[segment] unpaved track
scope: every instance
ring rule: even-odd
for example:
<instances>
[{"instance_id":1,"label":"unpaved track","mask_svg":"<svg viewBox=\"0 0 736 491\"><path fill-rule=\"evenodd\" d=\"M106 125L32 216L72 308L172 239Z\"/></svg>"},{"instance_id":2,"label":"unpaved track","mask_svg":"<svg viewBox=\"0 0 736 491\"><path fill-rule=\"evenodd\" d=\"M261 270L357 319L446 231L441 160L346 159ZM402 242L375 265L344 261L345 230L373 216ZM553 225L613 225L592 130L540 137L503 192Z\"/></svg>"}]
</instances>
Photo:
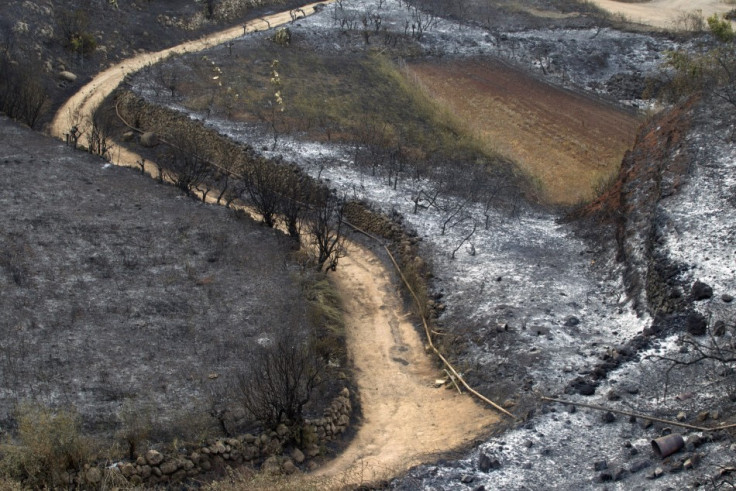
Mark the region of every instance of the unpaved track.
<instances>
[{"instance_id":1,"label":"unpaved track","mask_svg":"<svg viewBox=\"0 0 736 491\"><path fill-rule=\"evenodd\" d=\"M721 0L654 0L637 3L630 3L612 0L590 0L596 5L614 14L620 13L626 16L628 20L666 29L676 27L677 20L684 15L701 9L703 17L708 17L715 13L724 13L735 7L726 4Z\"/></svg>"},{"instance_id":2,"label":"unpaved track","mask_svg":"<svg viewBox=\"0 0 736 491\"><path fill-rule=\"evenodd\" d=\"M82 131L82 141L85 141L85 136L90 116L106 96L112 92L122 81L127 74L137 71L149 64L154 64L171 55L189 52L197 52L242 36L244 31L249 32L263 30L290 22L292 18L291 13L296 11L292 10L274 14L250 21L243 26L238 26L206 36L200 39L191 41L153 53L143 53L128 59L107 69L100 73L90 82L83 87L62 106L55 116L48 130L51 135L63 139L70 129L75 125ZM335 0L325 0L304 6L299 10L298 15L311 15L316 5L331 3Z\"/></svg>"},{"instance_id":3,"label":"unpaved track","mask_svg":"<svg viewBox=\"0 0 736 491\"><path fill-rule=\"evenodd\" d=\"M363 420L354 438L344 452L309 476L304 477L304 485L311 481L321 488L352 486L393 476L440 453L458 448L489 432L500 417L467 396L446 388L434 388L434 381L444 375L434 365L424 349L423 341L402 307L400 297L384 264L367 248L351 243L348 254L332 276L341 294L345 308L346 335L349 353L355 367ZM72 97L58 112L50 127L50 134L62 139L73 125L78 125L83 136L91 116L104 98L116 88L126 73L163 59L169 54L200 50L242 35L244 27L239 27L156 53L142 54L104 71ZM141 156L115 145L110 160L119 165L136 166ZM288 11L268 17L271 27L292 20ZM259 20L249 23L248 31L266 27L265 22ZM315 4L302 8L309 16Z\"/></svg>"}]
</instances>

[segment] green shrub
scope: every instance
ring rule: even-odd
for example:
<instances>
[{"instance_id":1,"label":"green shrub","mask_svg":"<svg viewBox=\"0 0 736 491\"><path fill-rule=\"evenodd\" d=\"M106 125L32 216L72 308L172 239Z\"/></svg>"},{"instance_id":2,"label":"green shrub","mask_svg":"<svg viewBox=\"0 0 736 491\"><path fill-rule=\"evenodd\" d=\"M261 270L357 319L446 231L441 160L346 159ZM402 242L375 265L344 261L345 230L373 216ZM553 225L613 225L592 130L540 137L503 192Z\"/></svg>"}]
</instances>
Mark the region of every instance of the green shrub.
<instances>
[{"instance_id":1,"label":"green shrub","mask_svg":"<svg viewBox=\"0 0 736 491\"><path fill-rule=\"evenodd\" d=\"M22 482L25 487L39 488L44 487L54 488L68 484L68 472L80 470L88 462L92 460L93 455L91 443L80 434L80 418L76 412L65 410L53 411L47 408L30 404L23 404L17 408L17 442L7 441L0 445L0 476Z\"/></svg>"}]
</instances>

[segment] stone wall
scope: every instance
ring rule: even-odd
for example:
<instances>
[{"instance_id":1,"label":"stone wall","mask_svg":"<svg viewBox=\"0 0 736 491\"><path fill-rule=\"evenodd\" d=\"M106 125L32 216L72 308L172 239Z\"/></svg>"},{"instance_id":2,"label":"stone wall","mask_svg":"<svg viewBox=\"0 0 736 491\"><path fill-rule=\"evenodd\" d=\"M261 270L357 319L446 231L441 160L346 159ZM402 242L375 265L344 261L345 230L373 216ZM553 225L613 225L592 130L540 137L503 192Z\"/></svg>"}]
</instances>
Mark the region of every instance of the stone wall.
<instances>
[{"instance_id":1,"label":"stone wall","mask_svg":"<svg viewBox=\"0 0 736 491\"><path fill-rule=\"evenodd\" d=\"M178 483L207 472L247 464L259 465L272 472L293 473L301 466L320 454L325 444L338 438L349 426L352 409L349 390L345 387L325 410L321 418L306 420L298 431L293 431L285 425L281 425L274 431L265 432L257 435L245 434L237 437L214 440L203 446L174 453L162 452L152 449L139 456L135 462L121 462L107 468L89 466L76 476L71 476L70 484L87 487L100 485L111 477L123 478L132 485L149 485Z\"/></svg>"}]
</instances>

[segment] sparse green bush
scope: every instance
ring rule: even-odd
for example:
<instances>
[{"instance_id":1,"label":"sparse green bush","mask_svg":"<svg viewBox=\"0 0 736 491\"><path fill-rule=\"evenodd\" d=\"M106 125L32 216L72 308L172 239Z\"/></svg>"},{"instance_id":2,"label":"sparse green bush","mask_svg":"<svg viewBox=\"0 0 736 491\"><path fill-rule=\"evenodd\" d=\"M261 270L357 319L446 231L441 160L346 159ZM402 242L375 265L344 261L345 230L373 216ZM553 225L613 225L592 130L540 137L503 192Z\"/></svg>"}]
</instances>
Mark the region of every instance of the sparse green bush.
<instances>
[{"instance_id":1,"label":"sparse green bush","mask_svg":"<svg viewBox=\"0 0 736 491\"><path fill-rule=\"evenodd\" d=\"M76 53L82 57L92 54L97 49L97 42L93 35L88 31L90 22L87 14L83 9L67 10L60 9L56 16L56 22L60 38L59 40L64 47Z\"/></svg>"},{"instance_id":2,"label":"sparse green bush","mask_svg":"<svg viewBox=\"0 0 736 491\"><path fill-rule=\"evenodd\" d=\"M707 22L711 33L720 41L725 43L732 42L736 35L729 20L719 17L716 13L707 19Z\"/></svg>"},{"instance_id":3,"label":"sparse green bush","mask_svg":"<svg viewBox=\"0 0 736 491\"><path fill-rule=\"evenodd\" d=\"M663 88L661 95L665 100L674 101L690 96L697 93L712 92L725 101L736 106L736 36L729 21L715 15L708 18L709 29L716 41L716 45L707 51L700 53L692 53L682 50L667 53L665 67L669 69L669 81Z\"/></svg>"},{"instance_id":4,"label":"sparse green bush","mask_svg":"<svg viewBox=\"0 0 736 491\"><path fill-rule=\"evenodd\" d=\"M48 488L65 487L68 483L68 472L81 470L85 464L93 459L93 453L91 442L80 434L80 418L75 412L67 410L52 411L48 408L30 404L23 404L17 408L17 442L7 441L0 445L0 476L19 481L26 487L35 488Z\"/></svg>"}]
</instances>

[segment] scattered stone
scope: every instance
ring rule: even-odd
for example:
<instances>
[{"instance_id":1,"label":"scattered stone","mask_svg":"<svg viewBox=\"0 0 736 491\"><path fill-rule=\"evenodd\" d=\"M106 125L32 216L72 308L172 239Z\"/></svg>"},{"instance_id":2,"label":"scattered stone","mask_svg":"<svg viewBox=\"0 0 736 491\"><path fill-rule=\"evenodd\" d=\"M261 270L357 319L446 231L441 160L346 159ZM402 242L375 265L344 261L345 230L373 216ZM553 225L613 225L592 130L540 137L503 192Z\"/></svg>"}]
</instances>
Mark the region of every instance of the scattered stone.
<instances>
[{"instance_id":1,"label":"scattered stone","mask_svg":"<svg viewBox=\"0 0 736 491\"><path fill-rule=\"evenodd\" d=\"M714 410L710 411L710 418L714 420L718 420L720 417L720 411L718 410Z\"/></svg>"},{"instance_id":2,"label":"scattered stone","mask_svg":"<svg viewBox=\"0 0 736 491\"><path fill-rule=\"evenodd\" d=\"M616 418L613 412L608 411L602 414L602 421L605 423L612 423L616 421Z\"/></svg>"},{"instance_id":3,"label":"scattered stone","mask_svg":"<svg viewBox=\"0 0 736 491\"><path fill-rule=\"evenodd\" d=\"M687 458L683 464L683 468L686 470L689 470L693 468L693 464L692 459L688 458L688 460Z\"/></svg>"},{"instance_id":4,"label":"scattered stone","mask_svg":"<svg viewBox=\"0 0 736 491\"><path fill-rule=\"evenodd\" d=\"M722 294L721 298L723 302L728 303L732 302L734 298L732 295L724 293L725 294Z\"/></svg>"},{"instance_id":5,"label":"scattered stone","mask_svg":"<svg viewBox=\"0 0 736 491\"><path fill-rule=\"evenodd\" d=\"M308 457L312 458L316 456L320 453L319 447L315 444L311 444L306 447L305 452Z\"/></svg>"},{"instance_id":6,"label":"scattered stone","mask_svg":"<svg viewBox=\"0 0 736 491\"><path fill-rule=\"evenodd\" d=\"M468 484L473 482L474 480L474 476L465 474L461 479L461 482L465 484Z\"/></svg>"},{"instance_id":7,"label":"scattered stone","mask_svg":"<svg viewBox=\"0 0 736 491\"><path fill-rule=\"evenodd\" d=\"M707 420L710 414L710 412L708 411L702 411L696 416L696 420L699 422L703 422Z\"/></svg>"},{"instance_id":8,"label":"scattered stone","mask_svg":"<svg viewBox=\"0 0 736 491\"><path fill-rule=\"evenodd\" d=\"M684 411L680 411L676 416L676 420L680 422L686 421L687 415Z\"/></svg>"},{"instance_id":9,"label":"scattered stone","mask_svg":"<svg viewBox=\"0 0 736 491\"><path fill-rule=\"evenodd\" d=\"M565 321L564 326L567 327L574 327L580 324L580 319L574 316L569 316Z\"/></svg>"},{"instance_id":10,"label":"scattered stone","mask_svg":"<svg viewBox=\"0 0 736 491\"><path fill-rule=\"evenodd\" d=\"M608 469L608 465L606 460L602 460L594 462L594 470L598 472L601 471Z\"/></svg>"},{"instance_id":11,"label":"scattered stone","mask_svg":"<svg viewBox=\"0 0 736 491\"><path fill-rule=\"evenodd\" d=\"M693 285L691 290L692 296L695 301L710 299L713 295L713 291L711 287L707 284L700 281L696 281Z\"/></svg>"},{"instance_id":12,"label":"scattered stone","mask_svg":"<svg viewBox=\"0 0 736 491\"><path fill-rule=\"evenodd\" d=\"M621 396L614 390L610 390L607 394L607 399L610 401L617 401L621 399Z\"/></svg>"},{"instance_id":13,"label":"scattered stone","mask_svg":"<svg viewBox=\"0 0 736 491\"><path fill-rule=\"evenodd\" d=\"M633 474L634 474L648 467L649 467L650 463L648 460L641 459L633 462L630 464L628 470Z\"/></svg>"},{"instance_id":14,"label":"scattered stone","mask_svg":"<svg viewBox=\"0 0 736 491\"><path fill-rule=\"evenodd\" d=\"M652 480L660 478L664 473L663 469L661 467L657 467L654 471L648 474L647 474L646 478Z\"/></svg>"}]
</instances>

